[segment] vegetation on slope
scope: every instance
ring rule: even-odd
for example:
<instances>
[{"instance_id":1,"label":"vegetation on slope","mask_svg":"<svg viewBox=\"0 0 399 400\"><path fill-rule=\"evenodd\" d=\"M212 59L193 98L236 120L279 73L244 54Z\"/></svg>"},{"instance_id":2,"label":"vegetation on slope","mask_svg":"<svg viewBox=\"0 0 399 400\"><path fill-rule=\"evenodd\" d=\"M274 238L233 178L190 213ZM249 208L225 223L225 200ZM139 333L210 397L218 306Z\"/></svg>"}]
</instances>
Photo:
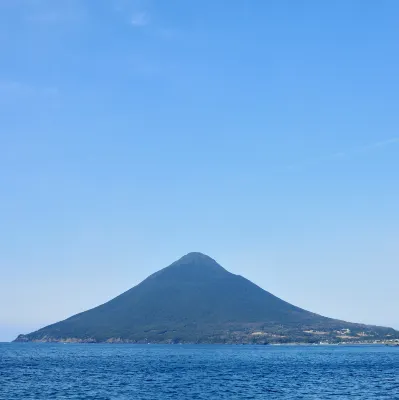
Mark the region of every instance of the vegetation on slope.
<instances>
[{"instance_id":1,"label":"vegetation on slope","mask_svg":"<svg viewBox=\"0 0 399 400\"><path fill-rule=\"evenodd\" d=\"M399 337L394 329L353 324L323 317L292 305L278 298L242 277L228 272L212 259L200 253L190 253L166 268L152 275L135 287L106 303L88 311L75 315L68 319L46 327L27 335L19 335L17 341L57 341L163 343L255 343L318 342L322 340L335 342L344 341L369 340L386 337Z\"/></svg>"}]
</instances>

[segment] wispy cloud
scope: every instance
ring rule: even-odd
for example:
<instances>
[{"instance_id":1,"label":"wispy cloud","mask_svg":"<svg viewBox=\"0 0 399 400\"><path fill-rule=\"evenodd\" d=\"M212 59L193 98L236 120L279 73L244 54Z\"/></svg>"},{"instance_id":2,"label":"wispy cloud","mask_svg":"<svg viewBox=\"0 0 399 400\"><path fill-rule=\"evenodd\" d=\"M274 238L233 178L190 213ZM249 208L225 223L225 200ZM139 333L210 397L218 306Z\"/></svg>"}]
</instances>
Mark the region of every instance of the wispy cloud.
<instances>
[{"instance_id":1,"label":"wispy cloud","mask_svg":"<svg viewBox=\"0 0 399 400\"><path fill-rule=\"evenodd\" d=\"M83 19L83 13L73 12L66 13L59 11L52 10L54 11L47 11L32 13L26 16L25 20L29 22L41 24L56 24L61 23L74 22L79 21Z\"/></svg>"},{"instance_id":2,"label":"wispy cloud","mask_svg":"<svg viewBox=\"0 0 399 400\"><path fill-rule=\"evenodd\" d=\"M7 13L10 18L31 23L52 24L63 22L71 22L81 20L85 15L84 1L80 0L57 1L51 0L0 0L0 8L3 13Z\"/></svg>"},{"instance_id":3,"label":"wispy cloud","mask_svg":"<svg viewBox=\"0 0 399 400\"><path fill-rule=\"evenodd\" d=\"M396 137L392 138L382 141L375 142L366 146L360 148L356 151L363 152L374 150L388 146L394 144L399 143L399 137Z\"/></svg>"},{"instance_id":4,"label":"wispy cloud","mask_svg":"<svg viewBox=\"0 0 399 400\"><path fill-rule=\"evenodd\" d=\"M149 17L147 13L145 12L137 12L133 14L131 18L131 24L136 27L143 27L149 24Z\"/></svg>"},{"instance_id":5,"label":"wispy cloud","mask_svg":"<svg viewBox=\"0 0 399 400\"><path fill-rule=\"evenodd\" d=\"M48 12L33 13L26 16L26 21L30 22L39 23L51 24L60 22L60 20L65 18L58 12L54 11L46 11Z\"/></svg>"},{"instance_id":6,"label":"wispy cloud","mask_svg":"<svg viewBox=\"0 0 399 400\"><path fill-rule=\"evenodd\" d=\"M129 22L132 26L138 28L143 27L148 25L150 21L150 15L148 11L148 2L141 0L113 0L114 10L120 14L124 20Z\"/></svg>"},{"instance_id":7,"label":"wispy cloud","mask_svg":"<svg viewBox=\"0 0 399 400\"><path fill-rule=\"evenodd\" d=\"M2 104L9 103L18 102L26 100L30 100L35 101L39 99L45 99L52 100L58 96L59 92L57 88L52 86L41 86L29 84L23 82L15 81L0 81L0 101Z\"/></svg>"},{"instance_id":8,"label":"wispy cloud","mask_svg":"<svg viewBox=\"0 0 399 400\"><path fill-rule=\"evenodd\" d=\"M154 19L151 11L153 11L153 4L147 0L113 0L113 9L122 17L125 22L129 23L134 28L146 28L145 30L148 35L157 38L165 40L169 40L177 37L178 33L176 29L165 26L163 24L159 19L159 15L155 12L154 14L158 17Z\"/></svg>"},{"instance_id":9,"label":"wispy cloud","mask_svg":"<svg viewBox=\"0 0 399 400\"><path fill-rule=\"evenodd\" d=\"M288 169L299 169L317 165L327 162L337 161L339 160L352 158L358 154L363 153L375 151L385 148L392 145L399 144L399 137L394 137L380 141L374 142L364 146L357 147L350 149L329 154L311 159L305 160L301 162L287 166Z\"/></svg>"}]
</instances>

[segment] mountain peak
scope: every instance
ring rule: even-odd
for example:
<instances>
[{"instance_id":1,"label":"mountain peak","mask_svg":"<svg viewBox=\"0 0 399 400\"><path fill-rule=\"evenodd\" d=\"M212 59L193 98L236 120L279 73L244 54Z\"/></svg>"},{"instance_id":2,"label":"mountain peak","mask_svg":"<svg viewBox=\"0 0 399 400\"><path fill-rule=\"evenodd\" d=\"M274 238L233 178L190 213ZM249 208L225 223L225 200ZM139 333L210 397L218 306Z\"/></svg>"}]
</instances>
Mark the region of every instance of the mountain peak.
<instances>
[{"instance_id":1,"label":"mountain peak","mask_svg":"<svg viewBox=\"0 0 399 400\"><path fill-rule=\"evenodd\" d=\"M206 269L221 270L225 269L213 259L209 256L200 252L190 252L171 264L171 267L188 267L198 269Z\"/></svg>"},{"instance_id":2,"label":"mountain peak","mask_svg":"<svg viewBox=\"0 0 399 400\"><path fill-rule=\"evenodd\" d=\"M182 257L178 260L175 262L180 263L211 263L215 264L217 262L216 261L207 255L200 252L190 252Z\"/></svg>"},{"instance_id":3,"label":"mountain peak","mask_svg":"<svg viewBox=\"0 0 399 400\"><path fill-rule=\"evenodd\" d=\"M298 341L309 342L329 340L339 343L342 339L342 331L351 335L353 341L386 338L388 334L392 338L399 337L399 333L391 329L348 323L323 317L297 307L282 300L242 277L228 272L212 258L200 252L190 252L167 267L155 273L136 286L106 303L97 307L41 329L28 335L18 336L17 341L64 341L136 343L254 343Z\"/></svg>"},{"instance_id":4,"label":"mountain peak","mask_svg":"<svg viewBox=\"0 0 399 400\"><path fill-rule=\"evenodd\" d=\"M163 279L167 279L175 281L185 282L190 281L194 282L201 280L217 279L229 273L211 257L199 252L190 252L174 262L167 267L151 275L148 279L151 280L160 278Z\"/></svg>"}]
</instances>

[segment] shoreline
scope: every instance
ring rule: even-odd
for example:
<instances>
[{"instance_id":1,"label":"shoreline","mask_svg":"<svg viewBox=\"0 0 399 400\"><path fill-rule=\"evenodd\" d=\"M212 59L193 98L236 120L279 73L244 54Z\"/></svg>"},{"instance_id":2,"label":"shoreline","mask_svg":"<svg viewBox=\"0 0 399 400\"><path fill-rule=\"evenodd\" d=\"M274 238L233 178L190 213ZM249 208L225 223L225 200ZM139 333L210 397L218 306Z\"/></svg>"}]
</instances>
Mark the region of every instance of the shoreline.
<instances>
[{"instance_id":1,"label":"shoreline","mask_svg":"<svg viewBox=\"0 0 399 400\"><path fill-rule=\"evenodd\" d=\"M290 347L303 347L326 346L376 346L399 347L399 341L387 342L351 342L331 343L323 342L315 343L299 342L277 343L209 343L203 342L199 343L189 342L169 343L153 342L114 341L94 341L72 340L41 340L21 341L15 340L8 342L0 342L1 343L24 343L47 344L81 344L104 345L158 345L163 346L168 345L177 346L181 345L218 346L224 345L225 346L263 346L261 347L270 346L281 347L285 346Z\"/></svg>"}]
</instances>

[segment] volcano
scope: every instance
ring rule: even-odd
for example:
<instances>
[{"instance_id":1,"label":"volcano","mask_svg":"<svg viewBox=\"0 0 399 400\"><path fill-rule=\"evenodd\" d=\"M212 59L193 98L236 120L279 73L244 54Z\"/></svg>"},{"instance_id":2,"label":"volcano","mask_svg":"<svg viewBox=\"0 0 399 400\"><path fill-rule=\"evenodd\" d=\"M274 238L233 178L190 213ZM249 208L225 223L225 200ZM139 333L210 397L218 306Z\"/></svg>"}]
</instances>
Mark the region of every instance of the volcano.
<instances>
[{"instance_id":1,"label":"volcano","mask_svg":"<svg viewBox=\"0 0 399 400\"><path fill-rule=\"evenodd\" d=\"M304 342L310 343L322 341L337 342L351 342L380 340L399 337L395 329L352 323L329 318L304 310L282 300L241 276L230 273L210 257L200 253L189 253L167 267L153 274L136 286L106 303L26 335L19 335L16 341L55 342L100 342L123 343L252 343L266 344L271 343Z\"/></svg>"}]
</instances>

